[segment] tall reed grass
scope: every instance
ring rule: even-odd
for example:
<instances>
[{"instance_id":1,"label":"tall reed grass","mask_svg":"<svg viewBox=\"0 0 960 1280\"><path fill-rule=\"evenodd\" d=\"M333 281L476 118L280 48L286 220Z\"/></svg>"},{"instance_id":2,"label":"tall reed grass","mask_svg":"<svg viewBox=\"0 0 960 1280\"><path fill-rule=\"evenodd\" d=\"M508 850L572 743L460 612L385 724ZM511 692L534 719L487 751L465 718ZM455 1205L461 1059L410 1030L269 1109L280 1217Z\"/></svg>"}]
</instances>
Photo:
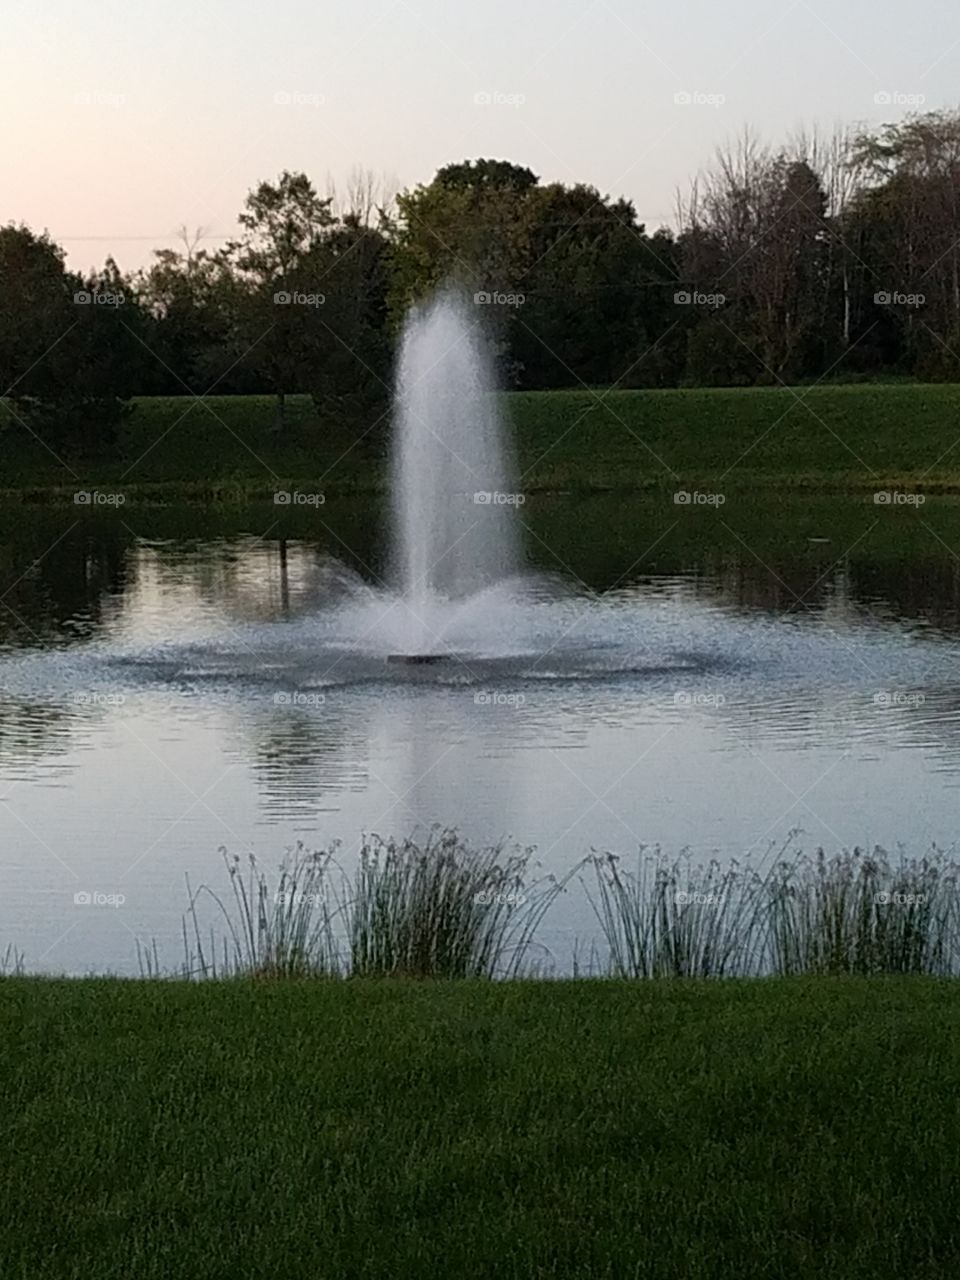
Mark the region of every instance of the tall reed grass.
<instances>
[{"instance_id":1,"label":"tall reed grass","mask_svg":"<svg viewBox=\"0 0 960 1280\"><path fill-rule=\"evenodd\" d=\"M759 969L758 947L765 904L763 880L757 874L734 863L724 869L715 861L699 866L684 858L668 863L658 851L640 850L636 873L624 869L620 856L612 853L590 855L584 865L595 873L596 894L584 887L609 951L609 969L615 976L635 978L745 976Z\"/></svg>"},{"instance_id":2,"label":"tall reed grass","mask_svg":"<svg viewBox=\"0 0 960 1280\"><path fill-rule=\"evenodd\" d=\"M348 874L338 860L338 848L311 854L299 846L280 866L276 881L250 856L245 876L239 858L222 851L232 893L226 899L206 885L191 893L183 925L184 975L207 977L241 974L264 978L372 976L437 977L517 977L536 943L533 937L546 911L565 885L550 875L530 881L532 850L507 851L500 845L474 850L454 830L434 828L421 843L411 839L398 842L373 836L363 839L354 873ZM226 934L200 925L203 900L209 899Z\"/></svg>"},{"instance_id":3,"label":"tall reed grass","mask_svg":"<svg viewBox=\"0 0 960 1280\"><path fill-rule=\"evenodd\" d=\"M822 849L809 856L793 850L790 841L754 866L749 863L697 863L685 856L670 861L657 849L641 848L633 867L615 852L591 853L565 877L534 876L533 849L471 848L454 830L435 828L421 841L364 837L351 873L340 864L338 847L314 854L299 846L269 875L252 856L245 865L223 852L230 892L221 894L204 885L191 894L183 924L184 976L247 975L265 979L319 977L502 978L555 970L554 958L536 936L546 913L577 874L598 924L601 946L591 940L591 970L628 978L706 978L832 974L925 974L960 977L960 862L936 849L921 859L854 848L829 857ZM140 971L159 977L158 956L143 951Z\"/></svg>"},{"instance_id":4,"label":"tall reed grass","mask_svg":"<svg viewBox=\"0 0 960 1280\"><path fill-rule=\"evenodd\" d=\"M814 857L776 866L768 880L770 961L774 972L785 975L814 974L926 973L945 976L958 972L958 864L938 854L920 859L900 858L894 863L881 848L869 853L856 849L830 858L820 849Z\"/></svg>"},{"instance_id":5,"label":"tall reed grass","mask_svg":"<svg viewBox=\"0 0 960 1280\"><path fill-rule=\"evenodd\" d=\"M609 952L609 972L622 977L722 977L726 976L907 973L952 976L960 975L960 863L937 850L922 859L892 858L884 851L854 848L830 857L822 849L812 855L779 856L765 871L736 863L696 865L684 858L669 862L660 853L641 850L635 871L625 869L616 854L591 855L584 865L594 872L595 891L586 890Z\"/></svg>"}]
</instances>

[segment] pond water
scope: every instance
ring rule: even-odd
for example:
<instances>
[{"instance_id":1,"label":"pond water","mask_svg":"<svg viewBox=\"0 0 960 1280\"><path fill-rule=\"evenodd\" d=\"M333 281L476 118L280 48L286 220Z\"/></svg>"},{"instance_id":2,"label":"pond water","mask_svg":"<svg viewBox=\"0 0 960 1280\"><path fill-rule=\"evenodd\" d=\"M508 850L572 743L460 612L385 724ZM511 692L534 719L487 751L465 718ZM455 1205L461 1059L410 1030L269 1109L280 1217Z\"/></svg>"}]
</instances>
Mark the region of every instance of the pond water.
<instances>
[{"instance_id":1,"label":"pond water","mask_svg":"<svg viewBox=\"0 0 960 1280\"><path fill-rule=\"evenodd\" d=\"M30 971L137 973L136 941L153 944L170 969L181 961L185 881L225 886L219 847L275 865L298 840L315 849L339 839L347 863L363 831L403 837L435 823L456 826L470 842L533 845L543 870L562 874L593 848L632 854L643 844L701 859L763 858L799 827L805 849L902 844L915 854L953 845L960 790L960 508L949 498L900 509L842 496L812 500L730 495L721 507L674 506L668 494L530 497L519 514L528 561L538 576L484 593L448 625L448 646L469 656L423 666L389 663L388 603L377 587L386 571L383 510L372 500L331 499L309 511L265 505L225 511L124 506L107 511L26 507L0 514L0 940L21 950ZM575 884L553 909L541 933L559 971L597 935L588 902Z\"/></svg>"}]
</instances>

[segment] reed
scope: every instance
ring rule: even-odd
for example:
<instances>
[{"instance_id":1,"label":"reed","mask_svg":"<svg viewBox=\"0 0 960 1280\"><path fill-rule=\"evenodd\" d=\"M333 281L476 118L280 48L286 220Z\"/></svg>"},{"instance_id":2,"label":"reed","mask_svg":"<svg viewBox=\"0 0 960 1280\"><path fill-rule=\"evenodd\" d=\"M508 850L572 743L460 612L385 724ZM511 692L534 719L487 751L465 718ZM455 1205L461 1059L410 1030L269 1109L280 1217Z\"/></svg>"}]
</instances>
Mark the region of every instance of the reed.
<instances>
[{"instance_id":1,"label":"reed","mask_svg":"<svg viewBox=\"0 0 960 1280\"><path fill-rule=\"evenodd\" d=\"M185 977L247 975L262 978L360 976L451 977L518 977L535 943L534 935L546 911L565 885L551 876L528 882L532 850L506 851L502 844L474 850L451 829L433 828L422 842L365 837L352 878L337 860L338 847L312 854L299 845L280 865L276 881L250 856L245 875L239 857L222 851L232 893L225 898L204 884L191 893L183 924ZM223 930L201 927L201 903L209 898Z\"/></svg>"},{"instance_id":2,"label":"reed","mask_svg":"<svg viewBox=\"0 0 960 1280\"><path fill-rule=\"evenodd\" d=\"M635 873L624 868L619 854L592 854L583 865L594 873L595 894L584 881L585 890L609 950L609 970L614 976L635 978L747 976L760 971L765 882L752 870L735 862L724 869L715 859L705 865L693 864L685 857L669 863L658 851L640 850Z\"/></svg>"},{"instance_id":3,"label":"reed","mask_svg":"<svg viewBox=\"0 0 960 1280\"><path fill-rule=\"evenodd\" d=\"M586 891L609 952L609 969L615 976L641 978L682 977L920 974L955 977L960 971L960 864L937 849L923 859L891 858L885 851L854 848L829 857L822 849L811 855L779 856L764 872L746 865L692 864L686 857L670 862L657 851L640 851L636 871L625 870L617 854L592 855L585 864L593 870L596 892Z\"/></svg>"},{"instance_id":4,"label":"reed","mask_svg":"<svg viewBox=\"0 0 960 1280\"><path fill-rule=\"evenodd\" d=\"M298 845L280 865L276 882L259 865L254 855L249 856L245 876L240 857L221 850L232 893L226 901L206 884L189 893L189 907L183 923L184 976L210 977L240 975L267 978L334 977L342 973L342 964L335 921L343 912L333 877L335 850L313 853ZM201 929L198 905L205 897L213 901L227 932L218 937L211 925L207 942Z\"/></svg>"},{"instance_id":5,"label":"reed","mask_svg":"<svg viewBox=\"0 0 960 1280\"><path fill-rule=\"evenodd\" d=\"M813 857L803 856L775 867L768 880L770 967L775 974L862 974L923 973L949 977L958 971L958 864L936 851L924 858L893 861L880 847L868 852L857 848L829 858L821 848Z\"/></svg>"}]
</instances>

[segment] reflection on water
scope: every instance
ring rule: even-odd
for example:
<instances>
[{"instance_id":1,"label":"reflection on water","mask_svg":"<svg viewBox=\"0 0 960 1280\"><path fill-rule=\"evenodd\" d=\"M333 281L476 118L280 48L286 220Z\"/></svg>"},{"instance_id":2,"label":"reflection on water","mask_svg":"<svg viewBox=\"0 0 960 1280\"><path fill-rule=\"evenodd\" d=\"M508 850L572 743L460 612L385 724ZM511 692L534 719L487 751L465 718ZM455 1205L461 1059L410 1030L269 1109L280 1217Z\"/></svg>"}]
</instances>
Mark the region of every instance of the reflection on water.
<instances>
[{"instance_id":1,"label":"reflection on water","mask_svg":"<svg viewBox=\"0 0 960 1280\"><path fill-rule=\"evenodd\" d=\"M565 590L514 583L441 620L449 661L419 668L386 664L398 624L376 583L384 568L375 515L363 503L277 517L274 507L224 513L152 510L83 514L27 509L0 517L0 828L3 844L0 949L12 940L35 968L135 968L135 938L157 938L175 964L184 881L217 878L217 846L254 850L269 862L299 838L314 846L341 839L348 855L361 831L402 834L434 821L459 826L474 843L509 837L536 845L545 868L564 871L592 846L630 851L642 842L728 855L760 850L800 826L808 844L951 844L960 769L960 508L881 513L846 499L681 514L660 500L533 500L525 512L536 569L565 579ZM589 934L589 917L572 893L551 918L557 955L565 955L571 933ZM74 908L75 892L124 893L124 906L110 915Z\"/></svg>"}]
</instances>

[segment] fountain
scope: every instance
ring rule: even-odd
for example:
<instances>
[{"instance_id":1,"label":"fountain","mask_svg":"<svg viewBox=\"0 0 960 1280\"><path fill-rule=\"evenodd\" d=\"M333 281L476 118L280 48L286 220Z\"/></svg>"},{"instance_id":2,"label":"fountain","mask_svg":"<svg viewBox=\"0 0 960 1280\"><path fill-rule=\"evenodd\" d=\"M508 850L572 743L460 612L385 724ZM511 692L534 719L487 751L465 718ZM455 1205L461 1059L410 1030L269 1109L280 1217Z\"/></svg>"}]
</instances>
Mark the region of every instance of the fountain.
<instances>
[{"instance_id":1,"label":"fountain","mask_svg":"<svg viewBox=\"0 0 960 1280\"><path fill-rule=\"evenodd\" d=\"M513 491L511 466L495 392L492 362L484 345L476 308L450 288L410 312L402 337L397 377L392 466L392 529L394 554L391 572L401 602L403 651L387 655L390 662L434 663L451 656L442 649L444 608L516 573L520 564L516 509L521 498Z\"/></svg>"}]
</instances>

